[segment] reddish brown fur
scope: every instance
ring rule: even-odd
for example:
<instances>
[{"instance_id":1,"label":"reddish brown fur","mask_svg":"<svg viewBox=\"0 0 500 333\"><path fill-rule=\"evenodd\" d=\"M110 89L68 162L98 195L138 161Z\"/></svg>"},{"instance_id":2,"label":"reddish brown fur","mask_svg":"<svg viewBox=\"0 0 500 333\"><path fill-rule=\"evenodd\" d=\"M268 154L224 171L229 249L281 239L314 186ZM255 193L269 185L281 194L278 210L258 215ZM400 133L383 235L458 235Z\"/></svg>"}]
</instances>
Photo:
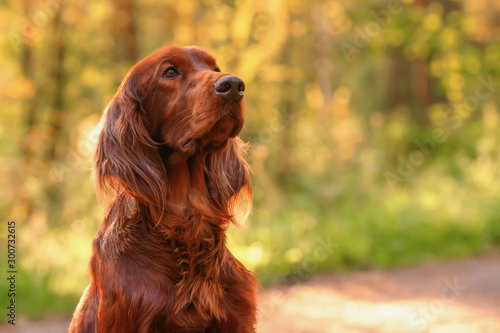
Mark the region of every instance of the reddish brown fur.
<instances>
[{"instance_id":1,"label":"reddish brown fur","mask_svg":"<svg viewBox=\"0 0 500 333\"><path fill-rule=\"evenodd\" d=\"M242 202L250 204L251 188L247 165L241 156L245 145L235 136L240 132L244 119L243 102L227 102L213 92L214 82L226 74L214 71L217 63L209 54L198 48L164 47L137 63L128 73L114 98L105 111L96 151L94 172L99 194L108 193L108 201L105 218L93 242L93 252L90 263L90 282L74 313L69 332L254 332L256 305L255 297L257 281L228 250L225 244L225 230L230 222L235 222L236 205ZM172 80L162 76L167 66L175 66L181 73ZM186 147L181 143L192 137L194 142Z\"/></svg>"}]
</instances>

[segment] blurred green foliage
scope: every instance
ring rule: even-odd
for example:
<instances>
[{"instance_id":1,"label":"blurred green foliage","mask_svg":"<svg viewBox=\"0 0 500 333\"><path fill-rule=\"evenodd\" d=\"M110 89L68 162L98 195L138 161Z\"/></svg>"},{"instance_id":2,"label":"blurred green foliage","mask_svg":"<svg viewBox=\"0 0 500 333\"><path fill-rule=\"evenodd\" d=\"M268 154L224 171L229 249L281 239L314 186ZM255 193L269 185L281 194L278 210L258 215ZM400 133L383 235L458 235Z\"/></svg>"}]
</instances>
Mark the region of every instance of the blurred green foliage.
<instances>
[{"instance_id":1,"label":"blurred green foliage","mask_svg":"<svg viewBox=\"0 0 500 333\"><path fill-rule=\"evenodd\" d=\"M9 0L0 3L0 46L0 148L0 215L3 220L16 220L18 225L18 313L35 317L48 313L71 313L88 280L87 269L92 237L99 227L103 213L95 197L90 171L93 146L89 134L98 122L100 114L133 63L163 45L199 45L215 54L223 71L235 72L245 80L247 121L242 137L253 145L248 157L253 169L254 210L243 229L230 228L228 243L231 249L263 282L297 283L317 271L390 267L496 251L500 245L500 182L499 115L500 5L495 1L359 0L213 0L153 1L111 0L107 1ZM0 278L0 304L6 303L7 280ZM1 239L6 239L6 226L0 230ZM0 261L6 262L6 251L1 252Z\"/></svg>"}]
</instances>

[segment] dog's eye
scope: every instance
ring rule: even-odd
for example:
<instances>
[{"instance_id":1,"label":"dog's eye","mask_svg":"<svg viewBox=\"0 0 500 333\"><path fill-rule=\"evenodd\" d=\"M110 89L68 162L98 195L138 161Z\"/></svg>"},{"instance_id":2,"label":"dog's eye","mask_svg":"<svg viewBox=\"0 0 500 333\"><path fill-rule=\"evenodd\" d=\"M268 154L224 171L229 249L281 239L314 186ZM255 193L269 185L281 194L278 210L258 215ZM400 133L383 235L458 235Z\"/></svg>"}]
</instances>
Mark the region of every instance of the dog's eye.
<instances>
[{"instance_id":1,"label":"dog's eye","mask_svg":"<svg viewBox=\"0 0 500 333\"><path fill-rule=\"evenodd\" d=\"M221 72L220 68L217 66L214 68L215 73L216 72Z\"/></svg>"},{"instance_id":2,"label":"dog's eye","mask_svg":"<svg viewBox=\"0 0 500 333\"><path fill-rule=\"evenodd\" d=\"M168 67L163 74L162 77L170 79L175 78L179 73L175 68L171 66L172 67Z\"/></svg>"}]
</instances>

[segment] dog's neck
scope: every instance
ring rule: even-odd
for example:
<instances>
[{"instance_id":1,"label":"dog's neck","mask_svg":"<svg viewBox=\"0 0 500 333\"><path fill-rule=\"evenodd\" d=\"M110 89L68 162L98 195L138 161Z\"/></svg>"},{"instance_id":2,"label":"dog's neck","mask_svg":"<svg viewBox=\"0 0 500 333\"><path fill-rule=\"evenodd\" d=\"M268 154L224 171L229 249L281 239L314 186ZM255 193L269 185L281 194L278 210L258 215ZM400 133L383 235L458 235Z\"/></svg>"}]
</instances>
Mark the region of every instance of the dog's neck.
<instances>
[{"instance_id":1,"label":"dog's neck","mask_svg":"<svg viewBox=\"0 0 500 333\"><path fill-rule=\"evenodd\" d=\"M169 148L159 150L166 173L165 204L164 210L168 215L173 214L178 222L173 224L183 224L194 218L200 219L203 223L207 223L215 225L220 229L226 229L228 221L222 219L217 203L214 199L217 195L213 193L216 189L211 189L207 177L206 162L209 152L199 152L193 155L189 155ZM164 223L168 225L173 222L167 217Z\"/></svg>"},{"instance_id":2,"label":"dog's neck","mask_svg":"<svg viewBox=\"0 0 500 333\"><path fill-rule=\"evenodd\" d=\"M225 237L225 225L219 221L207 218L207 215L216 215L211 212L213 208L207 188L205 173L205 166L207 153L201 153L191 156L174 151L161 152L162 157L168 180L167 201L172 209L176 211L176 215L181 218L175 230L169 227L170 237L178 240L176 258L180 279L176 285L176 302L174 311L180 315L191 306L195 306L200 314L205 314L207 322L214 316L219 320L224 319L222 314L217 311L219 304L223 298L223 290L219 288L220 273L226 254ZM165 221L167 229L170 221L167 217ZM207 295L203 290L212 290L211 294Z\"/></svg>"}]
</instances>

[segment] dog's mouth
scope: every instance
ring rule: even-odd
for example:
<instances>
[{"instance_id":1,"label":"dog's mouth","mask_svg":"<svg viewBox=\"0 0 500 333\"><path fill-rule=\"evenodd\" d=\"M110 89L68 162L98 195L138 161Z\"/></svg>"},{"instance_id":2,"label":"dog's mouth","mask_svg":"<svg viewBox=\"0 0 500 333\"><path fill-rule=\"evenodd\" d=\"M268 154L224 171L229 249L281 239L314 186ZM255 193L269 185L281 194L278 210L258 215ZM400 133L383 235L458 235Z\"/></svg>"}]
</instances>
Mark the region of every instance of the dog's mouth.
<instances>
[{"instance_id":1,"label":"dog's mouth","mask_svg":"<svg viewBox=\"0 0 500 333\"><path fill-rule=\"evenodd\" d=\"M219 120L204 134L203 134L198 137L195 136L184 138L179 142L180 150L190 154L197 152L202 152L213 151L222 149L226 146L229 139L236 137L240 132L243 126L243 121L238 117L231 116Z\"/></svg>"},{"instance_id":2,"label":"dog's mouth","mask_svg":"<svg viewBox=\"0 0 500 333\"><path fill-rule=\"evenodd\" d=\"M244 122L244 105L242 100L238 103L225 103L220 106L215 113L207 112L208 116L204 116L199 123L197 128L195 124L177 143L179 150L190 155L200 152L206 152L219 150L225 148L229 140L235 137L241 132Z\"/></svg>"},{"instance_id":3,"label":"dog's mouth","mask_svg":"<svg viewBox=\"0 0 500 333\"><path fill-rule=\"evenodd\" d=\"M242 124L238 119L234 118L219 120L205 136L201 140L204 150L209 149L216 149L224 147L229 139L234 137L239 134L241 130Z\"/></svg>"}]
</instances>

